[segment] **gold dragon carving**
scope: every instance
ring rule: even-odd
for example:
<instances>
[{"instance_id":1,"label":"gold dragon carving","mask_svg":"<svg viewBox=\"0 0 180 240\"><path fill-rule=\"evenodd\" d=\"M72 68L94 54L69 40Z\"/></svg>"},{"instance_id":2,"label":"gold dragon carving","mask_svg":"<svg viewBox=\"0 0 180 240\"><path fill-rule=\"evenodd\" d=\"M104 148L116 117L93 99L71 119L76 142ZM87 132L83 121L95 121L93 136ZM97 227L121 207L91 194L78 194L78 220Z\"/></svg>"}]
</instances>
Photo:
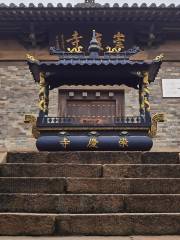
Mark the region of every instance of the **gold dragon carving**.
<instances>
[{"instance_id":1,"label":"gold dragon carving","mask_svg":"<svg viewBox=\"0 0 180 240\"><path fill-rule=\"evenodd\" d=\"M67 48L68 52L73 53L82 53L83 47L82 46L76 47L78 48L75 47L71 49L72 48Z\"/></svg>"},{"instance_id":2,"label":"gold dragon carving","mask_svg":"<svg viewBox=\"0 0 180 240\"><path fill-rule=\"evenodd\" d=\"M114 48L116 47L112 48L108 46L107 45L106 49L108 53L119 53L121 50L121 48Z\"/></svg>"},{"instance_id":3,"label":"gold dragon carving","mask_svg":"<svg viewBox=\"0 0 180 240\"><path fill-rule=\"evenodd\" d=\"M46 113L48 112L49 96L48 90L47 87L48 89L48 84L45 80L45 74L41 72L40 75L40 80L39 84L40 88L39 93L39 109L44 112Z\"/></svg>"},{"instance_id":4,"label":"gold dragon carving","mask_svg":"<svg viewBox=\"0 0 180 240\"><path fill-rule=\"evenodd\" d=\"M149 96L150 92L149 87L149 76L148 72L144 72L143 85L144 85L143 89L144 93L144 104L145 110L149 112L150 110Z\"/></svg>"}]
</instances>

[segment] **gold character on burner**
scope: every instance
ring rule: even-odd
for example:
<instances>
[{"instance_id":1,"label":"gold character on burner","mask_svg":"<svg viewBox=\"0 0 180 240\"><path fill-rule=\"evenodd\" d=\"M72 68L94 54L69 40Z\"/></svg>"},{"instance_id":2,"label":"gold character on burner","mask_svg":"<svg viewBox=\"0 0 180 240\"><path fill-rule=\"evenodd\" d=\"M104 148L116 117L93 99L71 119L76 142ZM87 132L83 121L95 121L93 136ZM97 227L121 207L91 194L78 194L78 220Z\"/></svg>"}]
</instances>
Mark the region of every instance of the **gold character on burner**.
<instances>
[{"instance_id":1,"label":"gold character on burner","mask_svg":"<svg viewBox=\"0 0 180 240\"><path fill-rule=\"evenodd\" d=\"M67 146L71 145L70 144L70 140L66 137L64 137L63 140L60 141L60 144L65 148L63 149L67 149Z\"/></svg>"},{"instance_id":2,"label":"gold character on burner","mask_svg":"<svg viewBox=\"0 0 180 240\"><path fill-rule=\"evenodd\" d=\"M122 137L121 139L120 137L119 143L120 147L124 147L122 148L128 147L128 139L126 137Z\"/></svg>"},{"instance_id":3,"label":"gold character on burner","mask_svg":"<svg viewBox=\"0 0 180 240\"><path fill-rule=\"evenodd\" d=\"M97 146L99 142L96 137L91 137L89 140L89 142L87 146L88 148L95 149L99 147Z\"/></svg>"}]
</instances>

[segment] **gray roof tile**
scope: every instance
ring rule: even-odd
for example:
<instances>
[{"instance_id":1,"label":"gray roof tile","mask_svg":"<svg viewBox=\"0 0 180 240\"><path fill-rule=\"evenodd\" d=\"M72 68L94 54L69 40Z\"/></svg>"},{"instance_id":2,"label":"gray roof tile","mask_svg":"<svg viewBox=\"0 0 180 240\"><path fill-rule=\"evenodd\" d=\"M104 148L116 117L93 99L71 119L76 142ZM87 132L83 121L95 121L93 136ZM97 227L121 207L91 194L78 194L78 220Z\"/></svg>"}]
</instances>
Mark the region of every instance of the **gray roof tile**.
<instances>
[{"instance_id":1,"label":"gray roof tile","mask_svg":"<svg viewBox=\"0 0 180 240\"><path fill-rule=\"evenodd\" d=\"M51 3L46 4L39 2L41 3L36 4L32 3L29 3L29 5L25 5L24 3L21 3L18 5L11 3L7 5L4 3L0 3L0 8L40 8L44 7L49 8L55 7L73 8L71 7L78 8L88 8L92 7L97 8L101 7L115 8L119 7L120 8L141 8L145 7L152 8L179 8L180 6L180 5L175 5L174 3L168 4L167 5L163 3L159 5L154 4L156 3L150 3L152 4L148 5L145 3L139 4L135 2L131 6L127 3L125 2L120 5L118 3L114 3L112 7L109 3L102 4L96 3L91 3L87 2L75 4L73 7L71 3L64 5L61 2L57 4L56 5Z\"/></svg>"}]
</instances>

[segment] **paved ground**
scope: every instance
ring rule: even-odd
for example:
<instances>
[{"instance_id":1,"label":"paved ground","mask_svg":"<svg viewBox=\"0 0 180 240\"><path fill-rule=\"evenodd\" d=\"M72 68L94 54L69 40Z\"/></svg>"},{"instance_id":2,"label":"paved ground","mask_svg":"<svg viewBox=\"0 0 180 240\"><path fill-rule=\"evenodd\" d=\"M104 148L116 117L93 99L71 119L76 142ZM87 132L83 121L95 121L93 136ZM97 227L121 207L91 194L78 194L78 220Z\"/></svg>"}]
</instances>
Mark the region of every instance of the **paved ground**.
<instances>
[{"instance_id":1,"label":"paved ground","mask_svg":"<svg viewBox=\"0 0 180 240\"><path fill-rule=\"evenodd\" d=\"M93 237L95 236L89 237L81 237L83 236L76 237L78 236L72 237L61 237L63 236L55 237L19 237L21 236L15 237L6 237L0 236L0 240L180 240L180 236L139 236L121 237Z\"/></svg>"}]
</instances>

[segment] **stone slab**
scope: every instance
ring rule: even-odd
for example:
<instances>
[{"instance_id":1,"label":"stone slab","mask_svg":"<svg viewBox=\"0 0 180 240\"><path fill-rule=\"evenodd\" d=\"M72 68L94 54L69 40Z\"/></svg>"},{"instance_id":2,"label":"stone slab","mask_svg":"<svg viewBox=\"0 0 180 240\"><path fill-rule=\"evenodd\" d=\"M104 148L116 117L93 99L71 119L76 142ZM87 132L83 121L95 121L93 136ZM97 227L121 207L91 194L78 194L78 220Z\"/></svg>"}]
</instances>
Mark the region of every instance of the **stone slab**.
<instances>
[{"instance_id":1,"label":"stone slab","mask_svg":"<svg viewBox=\"0 0 180 240\"><path fill-rule=\"evenodd\" d=\"M173 236L167 235L165 236L61 236L60 239L63 240L180 240L180 236ZM37 237L33 237L17 236L19 237L13 236L1 236L0 239L3 240L35 240L33 239L42 240L59 240L59 235L58 237L56 236L51 237L51 236L40 237L36 236Z\"/></svg>"},{"instance_id":2,"label":"stone slab","mask_svg":"<svg viewBox=\"0 0 180 240\"><path fill-rule=\"evenodd\" d=\"M176 164L180 163L179 152L147 152L142 154L142 163L146 163L153 164L153 163L158 164Z\"/></svg>"},{"instance_id":3,"label":"stone slab","mask_svg":"<svg viewBox=\"0 0 180 240\"><path fill-rule=\"evenodd\" d=\"M102 175L102 166L100 165L71 164L54 164L50 163L42 164L21 164L17 163L19 164L4 164L0 165L0 176L3 177L94 177L94 178L103 176Z\"/></svg>"},{"instance_id":4,"label":"stone slab","mask_svg":"<svg viewBox=\"0 0 180 240\"><path fill-rule=\"evenodd\" d=\"M176 194L180 193L180 179L169 179L165 178L159 179L160 178L154 179L138 178L114 179L109 179L105 178L97 179L92 179L88 178L86 179L72 178L68 178L67 181L67 192L72 193L112 193L117 194L115 193L126 194Z\"/></svg>"},{"instance_id":5,"label":"stone slab","mask_svg":"<svg viewBox=\"0 0 180 240\"><path fill-rule=\"evenodd\" d=\"M28 214L30 215L24 214L0 214L0 235L17 235L15 236L22 235L27 235L31 236L36 235L34 236L43 235L51 235L54 233L55 229L55 218L54 216L42 215Z\"/></svg>"},{"instance_id":6,"label":"stone slab","mask_svg":"<svg viewBox=\"0 0 180 240\"><path fill-rule=\"evenodd\" d=\"M66 163L87 164L92 164L123 163L140 163L141 161L141 153L139 152L95 152L87 151L81 152L76 151L72 152L50 152L52 153L43 152L39 153L35 152L8 152L7 157L7 162L12 163L47 163L45 162L52 163Z\"/></svg>"},{"instance_id":7,"label":"stone slab","mask_svg":"<svg viewBox=\"0 0 180 240\"><path fill-rule=\"evenodd\" d=\"M0 212L27 212L32 213L30 212L37 213L88 213L119 212L123 212L124 206L123 199L123 195L79 195L63 194L59 195L39 194L0 194Z\"/></svg>"},{"instance_id":8,"label":"stone slab","mask_svg":"<svg viewBox=\"0 0 180 240\"><path fill-rule=\"evenodd\" d=\"M106 178L180 178L180 164L139 164L133 165L135 164L118 165L116 164L112 165L108 164L103 166L103 177Z\"/></svg>"},{"instance_id":9,"label":"stone slab","mask_svg":"<svg viewBox=\"0 0 180 240\"><path fill-rule=\"evenodd\" d=\"M57 234L62 235L101 235L113 236L120 235L118 236L127 235L163 235L180 234L180 214L97 214L85 215L81 214L75 215L68 214L66 215L61 215L57 216L56 221L56 228Z\"/></svg>"},{"instance_id":10,"label":"stone slab","mask_svg":"<svg viewBox=\"0 0 180 240\"><path fill-rule=\"evenodd\" d=\"M63 193L65 190L65 183L66 183L64 178L6 178L0 177L0 193Z\"/></svg>"},{"instance_id":11,"label":"stone slab","mask_svg":"<svg viewBox=\"0 0 180 240\"><path fill-rule=\"evenodd\" d=\"M29 237L23 236L18 236L20 237L12 236L2 236L1 235L0 240L35 240L33 239L42 240L133 240L133 238L128 236L95 236L59 236L43 236L45 237L38 236L34 237L28 236ZM171 239L174 240L178 240L176 239Z\"/></svg>"},{"instance_id":12,"label":"stone slab","mask_svg":"<svg viewBox=\"0 0 180 240\"><path fill-rule=\"evenodd\" d=\"M144 153L138 152L88 152L79 152L73 151L75 152L50 152L52 153L44 152L7 152L7 162L12 163L58 163L62 164L66 163L87 164L137 164L141 163L152 164L176 164L180 163L179 156L179 152L148 152Z\"/></svg>"},{"instance_id":13,"label":"stone slab","mask_svg":"<svg viewBox=\"0 0 180 240\"><path fill-rule=\"evenodd\" d=\"M24 152L18 151L20 152L7 152L7 162L10 163L39 163L37 162L42 163L46 162L48 154L50 153L46 152Z\"/></svg>"},{"instance_id":14,"label":"stone slab","mask_svg":"<svg viewBox=\"0 0 180 240\"><path fill-rule=\"evenodd\" d=\"M65 235L80 236L90 235L95 236L121 236L144 235L176 235L180 234L180 214L151 214L153 213L145 214L77 214L62 214L58 215L46 214L22 214L18 213L16 214L8 213L10 214L0 213L0 235L3 236L19 235L30 236L39 236L56 235L61 236Z\"/></svg>"},{"instance_id":15,"label":"stone slab","mask_svg":"<svg viewBox=\"0 0 180 240\"><path fill-rule=\"evenodd\" d=\"M22 164L24 163L10 164L0 164L0 176L3 177L85 177L90 178L90 177L94 178L103 176L105 178L180 178L180 164L106 164L102 167L100 164L96 165L92 164L54 164L50 163L42 164Z\"/></svg>"},{"instance_id":16,"label":"stone slab","mask_svg":"<svg viewBox=\"0 0 180 240\"><path fill-rule=\"evenodd\" d=\"M160 195L156 194L157 195L152 194L148 194L142 195L143 194L138 194L136 195L124 195L124 202L125 210L126 212L137 213L180 213L180 196L179 194L173 195L175 194L167 194L169 195L164 194Z\"/></svg>"},{"instance_id":17,"label":"stone slab","mask_svg":"<svg viewBox=\"0 0 180 240\"><path fill-rule=\"evenodd\" d=\"M30 240L34 239L41 240L58 240L56 239L65 240L133 240L133 238L131 237L126 237L128 236L124 237L125 236L121 237L119 236L117 237L118 236L111 237L107 236L107 237L98 236L100 237L94 236L74 236L70 237L66 236L61 236L60 238L56 236L52 237L24 237L26 236L20 237L11 236L9 237L0 237L1 240ZM175 239L173 240L178 240L176 239Z\"/></svg>"},{"instance_id":18,"label":"stone slab","mask_svg":"<svg viewBox=\"0 0 180 240\"><path fill-rule=\"evenodd\" d=\"M111 213L121 213L125 212L136 213L180 213L180 195L166 194L159 195L149 194L133 194L129 195L119 194L0 194L0 212L7 212L48 213Z\"/></svg>"}]
</instances>

